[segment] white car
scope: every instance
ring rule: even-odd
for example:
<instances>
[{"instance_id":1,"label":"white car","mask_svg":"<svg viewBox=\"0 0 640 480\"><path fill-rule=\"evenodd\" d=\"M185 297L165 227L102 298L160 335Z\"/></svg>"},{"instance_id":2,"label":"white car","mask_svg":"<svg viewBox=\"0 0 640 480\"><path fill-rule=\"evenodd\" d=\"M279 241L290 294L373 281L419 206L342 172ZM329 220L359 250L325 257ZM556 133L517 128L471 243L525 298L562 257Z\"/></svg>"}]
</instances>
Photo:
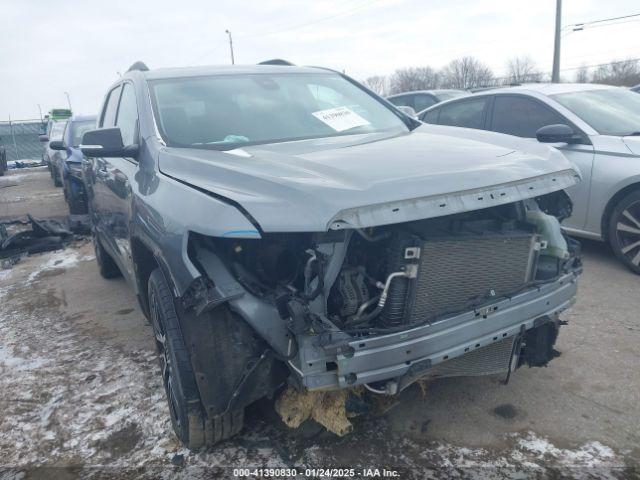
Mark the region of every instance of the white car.
<instances>
[{"instance_id":1,"label":"white car","mask_svg":"<svg viewBox=\"0 0 640 480\"><path fill-rule=\"evenodd\" d=\"M592 84L527 84L520 86L491 90L438 104L419 113L419 120L428 123L486 130L557 144L557 148L580 168L583 179L581 183L566 190L573 201L573 213L563 223L564 229L572 235L609 242L617 256L634 272L640 274L640 95L624 88Z\"/></svg>"}]
</instances>

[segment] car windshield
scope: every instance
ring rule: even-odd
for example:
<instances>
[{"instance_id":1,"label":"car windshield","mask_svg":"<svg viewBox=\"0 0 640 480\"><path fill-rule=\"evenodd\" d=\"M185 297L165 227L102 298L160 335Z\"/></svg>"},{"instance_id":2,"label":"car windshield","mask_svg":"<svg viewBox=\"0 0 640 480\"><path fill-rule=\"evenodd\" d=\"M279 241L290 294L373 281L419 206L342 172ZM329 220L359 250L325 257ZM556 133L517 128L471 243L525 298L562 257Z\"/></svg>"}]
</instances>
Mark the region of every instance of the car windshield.
<instances>
[{"instance_id":1,"label":"car windshield","mask_svg":"<svg viewBox=\"0 0 640 480\"><path fill-rule=\"evenodd\" d=\"M570 110L597 131L599 134L621 136L636 134L640 131L640 95L621 88L613 88L611 89L604 89L581 91L552 95L551 97Z\"/></svg>"},{"instance_id":2,"label":"car windshield","mask_svg":"<svg viewBox=\"0 0 640 480\"><path fill-rule=\"evenodd\" d=\"M337 74L319 73L279 73L275 74L223 75L150 81L155 113L161 135L169 146L208 148L226 150L245 145L270 143L353 134L408 131L406 124L387 107L347 80Z\"/></svg>"},{"instance_id":3,"label":"car windshield","mask_svg":"<svg viewBox=\"0 0 640 480\"><path fill-rule=\"evenodd\" d=\"M65 121L57 121L53 123L51 130L50 137L50 141L61 140L62 140L63 134L64 133L67 122Z\"/></svg>"},{"instance_id":4,"label":"car windshield","mask_svg":"<svg viewBox=\"0 0 640 480\"><path fill-rule=\"evenodd\" d=\"M82 137L85 132L96 128L96 120L86 120L84 121L76 121L71 124L71 134L72 146L75 147L79 146L81 143Z\"/></svg>"}]
</instances>

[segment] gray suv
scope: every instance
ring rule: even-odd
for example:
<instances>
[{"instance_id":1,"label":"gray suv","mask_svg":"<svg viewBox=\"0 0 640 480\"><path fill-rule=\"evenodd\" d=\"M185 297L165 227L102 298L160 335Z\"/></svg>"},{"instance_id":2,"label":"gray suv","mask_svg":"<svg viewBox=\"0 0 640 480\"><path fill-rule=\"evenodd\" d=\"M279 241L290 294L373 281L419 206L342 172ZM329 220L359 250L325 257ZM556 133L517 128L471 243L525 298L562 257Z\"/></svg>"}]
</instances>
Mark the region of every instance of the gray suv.
<instances>
[{"instance_id":1,"label":"gray suv","mask_svg":"<svg viewBox=\"0 0 640 480\"><path fill-rule=\"evenodd\" d=\"M577 243L563 236L558 221L571 213L571 202L563 190L581 179L572 165L555 149L485 132L467 134L456 128L422 125L347 76L326 69L268 65L149 70L137 63L107 91L96 129L84 133L81 148L87 158L84 167L98 266L103 277L124 276L134 289L154 331L173 426L179 439L192 450L230 437L241 430L246 405L286 390L293 395L322 395L368 389L370 395L395 395L420 379L451 376L497 374L507 377L520 365L545 365L554 355L554 345L561 323L559 315L573 303L580 267Z\"/></svg>"}]
</instances>

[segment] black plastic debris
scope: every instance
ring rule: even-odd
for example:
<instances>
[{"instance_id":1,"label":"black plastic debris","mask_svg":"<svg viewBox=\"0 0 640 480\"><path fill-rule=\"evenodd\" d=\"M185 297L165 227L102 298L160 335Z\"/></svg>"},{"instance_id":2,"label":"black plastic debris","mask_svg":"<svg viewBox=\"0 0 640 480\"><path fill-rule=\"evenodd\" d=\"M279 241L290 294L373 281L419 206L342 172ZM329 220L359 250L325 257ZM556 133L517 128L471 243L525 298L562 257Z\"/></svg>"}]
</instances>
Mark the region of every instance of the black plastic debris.
<instances>
[{"instance_id":1,"label":"black plastic debris","mask_svg":"<svg viewBox=\"0 0 640 480\"><path fill-rule=\"evenodd\" d=\"M28 215L28 221L24 222L14 220L10 221L0 222L0 260L16 259L25 254L39 253L61 249L68 243L86 234L91 230L87 218L79 218L69 219L65 221L36 219ZM30 229L19 230L14 233L8 233L7 225L22 223L30 225Z\"/></svg>"},{"instance_id":2,"label":"black plastic debris","mask_svg":"<svg viewBox=\"0 0 640 480\"><path fill-rule=\"evenodd\" d=\"M8 164L8 169L14 169L31 168L43 166L46 166L46 163L43 161L23 161L17 160L12 162Z\"/></svg>"}]
</instances>

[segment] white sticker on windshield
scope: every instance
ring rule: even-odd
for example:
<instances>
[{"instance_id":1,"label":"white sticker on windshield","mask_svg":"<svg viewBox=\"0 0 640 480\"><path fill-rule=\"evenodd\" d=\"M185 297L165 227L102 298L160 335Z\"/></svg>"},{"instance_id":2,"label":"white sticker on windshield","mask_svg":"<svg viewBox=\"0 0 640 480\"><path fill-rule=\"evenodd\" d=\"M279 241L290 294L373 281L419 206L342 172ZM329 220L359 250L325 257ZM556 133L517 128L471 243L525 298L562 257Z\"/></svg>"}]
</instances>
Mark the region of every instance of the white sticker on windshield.
<instances>
[{"instance_id":1,"label":"white sticker on windshield","mask_svg":"<svg viewBox=\"0 0 640 480\"><path fill-rule=\"evenodd\" d=\"M353 128L370 124L371 123L347 107L337 107L329 109L317 111L312 113L314 116L335 130L341 132Z\"/></svg>"}]
</instances>

